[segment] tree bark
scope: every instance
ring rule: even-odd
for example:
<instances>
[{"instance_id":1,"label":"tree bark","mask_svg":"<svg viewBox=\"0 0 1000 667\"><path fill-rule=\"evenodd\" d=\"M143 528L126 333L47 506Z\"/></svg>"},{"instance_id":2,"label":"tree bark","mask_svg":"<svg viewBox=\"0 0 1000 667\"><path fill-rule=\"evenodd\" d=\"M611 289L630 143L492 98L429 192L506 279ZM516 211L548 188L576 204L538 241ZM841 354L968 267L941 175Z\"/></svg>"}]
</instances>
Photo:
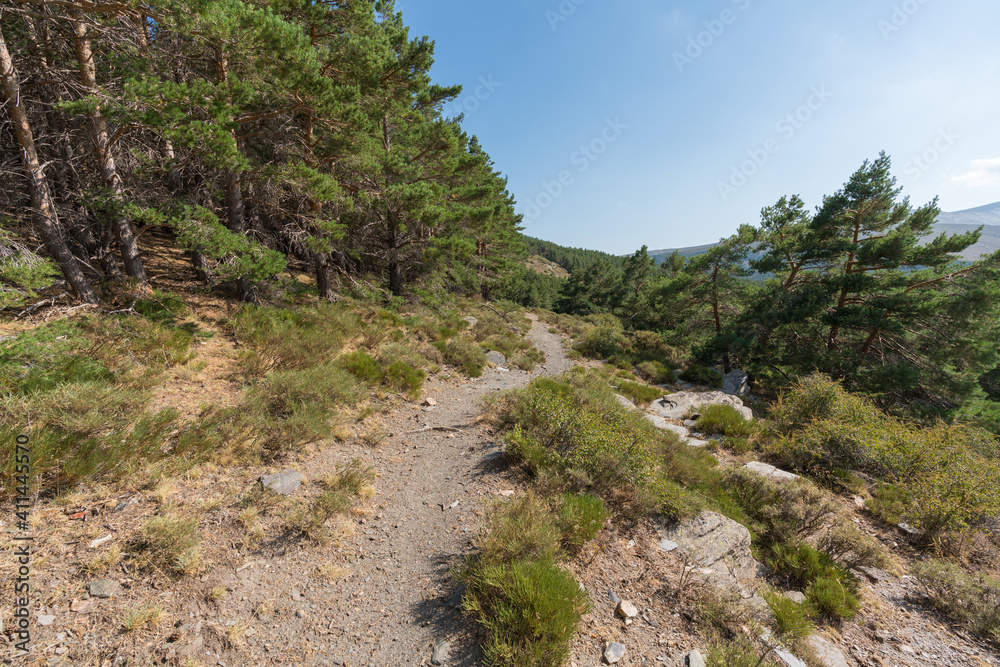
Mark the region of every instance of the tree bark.
<instances>
[{"instance_id":1,"label":"tree bark","mask_svg":"<svg viewBox=\"0 0 1000 667\"><path fill-rule=\"evenodd\" d=\"M50 191L38 158L33 136L21 98L19 80L0 28L0 81L6 101L7 112L10 117L16 139L21 149L22 164L29 183L30 195L36 228L49 253L56 259L66 279L82 301L89 303L99 303L98 296L86 279L79 264L70 251L64 239Z\"/></svg>"},{"instance_id":2,"label":"tree bark","mask_svg":"<svg viewBox=\"0 0 1000 667\"><path fill-rule=\"evenodd\" d=\"M98 106L89 114L92 126L92 138L99 167L104 185L110 189L117 205L124 203L122 182L117 170L109 138L106 119L101 113ZM115 211L112 217L112 226L119 245L126 274L137 281L141 287L148 288L148 281L135 236L128 218ZM73 10L72 14L75 46L79 68L81 83L90 95L97 95L98 91L94 61L91 43L82 14L79 10Z\"/></svg>"},{"instance_id":3,"label":"tree bark","mask_svg":"<svg viewBox=\"0 0 1000 667\"><path fill-rule=\"evenodd\" d=\"M329 256L325 253L314 253L314 263L318 289L321 299L328 300L333 300L335 295L333 289L329 265Z\"/></svg>"}]
</instances>

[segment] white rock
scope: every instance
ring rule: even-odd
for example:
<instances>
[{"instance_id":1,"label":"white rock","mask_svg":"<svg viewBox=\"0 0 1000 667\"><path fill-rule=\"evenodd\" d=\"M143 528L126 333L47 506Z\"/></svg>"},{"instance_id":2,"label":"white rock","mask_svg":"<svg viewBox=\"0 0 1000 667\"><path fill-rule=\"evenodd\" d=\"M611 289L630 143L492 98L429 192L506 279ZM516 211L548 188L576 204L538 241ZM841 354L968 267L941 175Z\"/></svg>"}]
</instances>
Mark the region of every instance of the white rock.
<instances>
[{"instance_id":1,"label":"white rock","mask_svg":"<svg viewBox=\"0 0 1000 667\"><path fill-rule=\"evenodd\" d=\"M665 396L652 404L652 408L662 417L681 420L686 419L691 414L699 412L706 405L729 405L735 409L748 420L753 420L753 413L751 409L745 406L739 398L718 391L708 392L692 392L684 391Z\"/></svg>"},{"instance_id":2,"label":"white rock","mask_svg":"<svg viewBox=\"0 0 1000 667\"><path fill-rule=\"evenodd\" d=\"M745 469L778 482L784 482L797 480L802 478L800 476L786 471L781 470L771 465L760 462L751 462L744 465Z\"/></svg>"},{"instance_id":3,"label":"white rock","mask_svg":"<svg viewBox=\"0 0 1000 667\"><path fill-rule=\"evenodd\" d=\"M616 394L614 397L617 402L621 405L627 409L632 410L636 410L637 408L634 403L627 398L621 395Z\"/></svg>"},{"instance_id":4,"label":"white rock","mask_svg":"<svg viewBox=\"0 0 1000 667\"><path fill-rule=\"evenodd\" d=\"M831 642L819 635L811 635L806 639L806 643L813 651L823 667L849 667L849 664L841 650Z\"/></svg>"},{"instance_id":5,"label":"white rock","mask_svg":"<svg viewBox=\"0 0 1000 667\"><path fill-rule=\"evenodd\" d=\"M617 606L616 613L624 619L634 618L638 616L638 609L631 602L622 600Z\"/></svg>"},{"instance_id":6,"label":"white rock","mask_svg":"<svg viewBox=\"0 0 1000 667\"><path fill-rule=\"evenodd\" d=\"M738 369L734 369L723 377L723 382L722 389L724 393L736 396L742 396L748 393L748 377L746 373Z\"/></svg>"},{"instance_id":7,"label":"white rock","mask_svg":"<svg viewBox=\"0 0 1000 667\"><path fill-rule=\"evenodd\" d=\"M705 661L704 657L699 650L695 649L688 653L686 657L686 664L690 667L705 667Z\"/></svg>"}]
</instances>

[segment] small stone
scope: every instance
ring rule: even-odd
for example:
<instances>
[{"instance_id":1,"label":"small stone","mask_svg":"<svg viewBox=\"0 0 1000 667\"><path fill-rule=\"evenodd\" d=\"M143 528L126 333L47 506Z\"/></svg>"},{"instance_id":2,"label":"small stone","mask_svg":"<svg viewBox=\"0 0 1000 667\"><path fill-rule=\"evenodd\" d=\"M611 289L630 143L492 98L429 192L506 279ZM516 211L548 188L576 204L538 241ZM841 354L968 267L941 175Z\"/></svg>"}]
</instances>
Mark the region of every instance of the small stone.
<instances>
[{"instance_id":1,"label":"small stone","mask_svg":"<svg viewBox=\"0 0 1000 667\"><path fill-rule=\"evenodd\" d=\"M620 597L613 591L609 591L608 596L609 600L614 604L618 605L621 601Z\"/></svg>"},{"instance_id":2,"label":"small stone","mask_svg":"<svg viewBox=\"0 0 1000 667\"><path fill-rule=\"evenodd\" d=\"M477 318L476 318L472 316L468 316L462 319L468 323L470 327L474 327L476 326L478 322Z\"/></svg>"},{"instance_id":3,"label":"small stone","mask_svg":"<svg viewBox=\"0 0 1000 667\"><path fill-rule=\"evenodd\" d=\"M614 397L617 402L623 407L629 410L635 410L637 409L635 405L632 401L625 397L615 393Z\"/></svg>"},{"instance_id":4,"label":"small stone","mask_svg":"<svg viewBox=\"0 0 1000 667\"><path fill-rule=\"evenodd\" d=\"M805 604L807 598L802 592L798 591L786 591L783 595L788 599L798 604Z\"/></svg>"},{"instance_id":5,"label":"small stone","mask_svg":"<svg viewBox=\"0 0 1000 667\"><path fill-rule=\"evenodd\" d=\"M806 643L813 651L822 666L823 667L848 667L848 663L842 651L834 644L819 635L811 635L806 639Z\"/></svg>"},{"instance_id":6,"label":"small stone","mask_svg":"<svg viewBox=\"0 0 1000 667\"><path fill-rule=\"evenodd\" d=\"M301 601L302 599L302 595L300 591L294 588L292 588L290 593L291 597L294 601Z\"/></svg>"},{"instance_id":7,"label":"small stone","mask_svg":"<svg viewBox=\"0 0 1000 667\"><path fill-rule=\"evenodd\" d=\"M424 400L424 405L429 407L433 407L437 405L437 401L434 398L428 397Z\"/></svg>"},{"instance_id":8,"label":"small stone","mask_svg":"<svg viewBox=\"0 0 1000 667\"><path fill-rule=\"evenodd\" d=\"M670 552L674 551L680 547L676 542L670 540L664 539L659 543L659 547L662 551L666 552Z\"/></svg>"},{"instance_id":9,"label":"small stone","mask_svg":"<svg viewBox=\"0 0 1000 667\"><path fill-rule=\"evenodd\" d=\"M296 617L301 619L306 617L306 613L305 611L300 609L296 611Z\"/></svg>"},{"instance_id":10,"label":"small stone","mask_svg":"<svg viewBox=\"0 0 1000 667\"><path fill-rule=\"evenodd\" d=\"M626 648L623 644L616 642L609 642L604 652L604 658L608 664L613 664L619 662L624 656L626 652Z\"/></svg>"},{"instance_id":11,"label":"small stone","mask_svg":"<svg viewBox=\"0 0 1000 667\"><path fill-rule=\"evenodd\" d=\"M105 543L112 539L112 535L109 534L101 538L96 539L89 543L88 549L95 549Z\"/></svg>"},{"instance_id":12,"label":"small stone","mask_svg":"<svg viewBox=\"0 0 1000 667\"><path fill-rule=\"evenodd\" d=\"M114 580L97 580L90 583L89 588L90 596L94 598L111 598L119 592L120 588L119 582Z\"/></svg>"},{"instance_id":13,"label":"small stone","mask_svg":"<svg viewBox=\"0 0 1000 667\"><path fill-rule=\"evenodd\" d=\"M451 647L449 642L445 640L440 640L433 646L432 659L432 665L444 665L448 661Z\"/></svg>"},{"instance_id":14,"label":"small stone","mask_svg":"<svg viewBox=\"0 0 1000 667\"><path fill-rule=\"evenodd\" d=\"M620 601L617 606L616 613L624 619L631 619L637 617L639 613L635 605L628 601Z\"/></svg>"},{"instance_id":15,"label":"small stone","mask_svg":"<svg viewBox=\"0 0 1000 667\"><path fill-rule=\"evenodd\" d=\"M688 420L684 420L683 425L688 428L695 428L697 425L697 421L689 419Z\"/></svg>"},{"instance_id":16,"label":"small stone","mask_svg":"<svg viewBox=\"0 0 1000 667\"><path fill-rule=\"evenodd\" d=\"M901 644L899 648L901 652L909 654L915 654L916 652L913 648L908 645L904 644Z\"/></svg>"},{"instance_id":17,"label":"small stone","mask_svg":"<svg viewBox=\"0 0 1000 667\"><path fill-rule=\"evenodd\" d=\"M41 626L48 626L53 624L56 618L54 615L39 615L37 618L37 623Z\"/></svg>"},{"instance_id":18,"label":"small stone","mask_svg":"<svg viewBox=\"0 0 1000 667\"><path fill-rule=\"evenodd\" d=\"M908 535L913 536L919 535L920 531L914 528L910 525L904 522L898 524L898 528L903 532Z\"/></svg>"},{"instance_id":19,"label":"small stone","mask_svg":"<svg viewBox=\"0 0 1000 667\"><path fill-rule=\"evenodd\" d=\"M701 652L697 648L688 653L686 657L686 664L690 667L705 667L705 659Z\"/></svg>"},{"instance_id":20,"label":"small stone","mask_svg":"<svg viewBox=\"0 0 1000 667\"><path fill-rule=\"evenodd\" d=\"M288 495L294 492L301 485L304 480L303 475L295 470L288 469L278 473L262 476L260 482L264 488L273 490L280 495Z\"/></svg>"},{"instance_id":21,"label":"small stone","mask_svg":"<svg viewBox=\"0 0 1000 667\"><path fill-rule=\"evenodd\" d=\"M94 602L92 599L84 600L73 599L71 602L70 609L73 612L82 613L87 611L93 606Z\"/></svg>"},{"instance_id":22,"label":"small stone","mask_svg":"<svg viewBox=\"0 0 1000 667\"><path fill-rule=\"evenodd\" d=\"M68 652L68 648L64 646L60 646L55 649L54 653L57 655L64 655Z\"/></svg>"}]
</instances>

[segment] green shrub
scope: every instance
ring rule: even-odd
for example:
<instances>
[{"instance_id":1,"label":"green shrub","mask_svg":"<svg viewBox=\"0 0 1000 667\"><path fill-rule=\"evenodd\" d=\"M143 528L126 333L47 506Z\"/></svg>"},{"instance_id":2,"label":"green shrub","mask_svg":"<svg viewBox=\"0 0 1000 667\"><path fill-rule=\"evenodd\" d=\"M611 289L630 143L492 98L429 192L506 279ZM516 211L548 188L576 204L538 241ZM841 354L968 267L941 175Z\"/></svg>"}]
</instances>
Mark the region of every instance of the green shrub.
<instances>
[{"instance_id":1,"label":"green shrub","mask_svg":"<svg viewBox=\"0 0 1000 667\"><path fill-rule=\"evenodd\" d=\"M718 370L706 367L694 365L687 368L680 374L679 379L697 385L702 385L715 388L721 388L723 378L723 374Z\"/></svg>"},{"instance_id":2,"label":"green shrub","mask_svg":"<svg viewBox=\"0 0 1000 667\"><path fill-rule=\"evenodd\" d=\"M805 591L808 603L815 614L821 617L836 620L853 618L857 613L860 603L855 593L845 581L845 579L833 576L819 576Z\"/></svg>"},{"instance_id":3,"label":"green shrub","mask_svg":"<svg viewBox=\"0 0 1000 667\"><path fill-rule=\"evenodd\" d=\"M617 390L623 395L638 405L642 405L647 404L663 396L663 390L658 388L647 385L625 381L617 381Z\"/></svg>"},{"instance_id":4,"label":"green shrub","mask_svg":"<svg viewBox=\"0 0 1000 667\"><path fill-rule=\"evenodd\" d=\"M486 529L477 544L480 551L479 560L491 563L501 563L522 560L553 560L558 556L562 539L562 531L555 521L549 504L533 492L511 501L498 504L490 514Z\"/></svg>"},{"instance_id":5,"label":"green shrub","mask_svg":"<svg viewBox=\"0 0 1000 667\"><path fill-rule=\"evenodd\" d=\"M742 636L738 636L731 640L725 640L717 637L714 641L710 642L707 648L706 663L707 667L759 667L766 664L775 664L770 661L762 661L761 652L750 640Z\"/></svg>"},{"instance_id":6,"label":"green shrub","mask_svg":"<svg viewBox=\"0 0 1000 667\"><path fill-rule=\"evenodd\" d=\"M774 591L766 591L762 594L773 614L776 632L781 641L790 641L808 636L814 629L814 624L809 617L807 608L803 605L795 602L781 593Z\"/></svg>"},{"instance_id":7,"label":"green shrub","mask_svg":"<svg viewBox=\"0 0 1000 667\"><path fill-rule=\"evenodd\" d=\"M636 368L637 374L643 379L653 384L665 384L673 380L673 375L672 370L663 364L657 361L646 361L638 364Z\"/></svg>"},{"instance_id":8,"label":"green shrub","mask_svg":"<svg viewBox=\"0 0 1000 667\"><path fill-rule=\"evenodd\" d=\"M591 358L606 359L616 354L620 354L628 348L628 341L624 333L621 322L612 316L604 316L596 320L597 324L585 331L575 347L582 353Z\"/></svg>"},{"instance_id":9,"label":"green shrub","mask_svg":"<svg viewBox=\"0 0 1000 667\"><path fill-rule=\"evenodd\" d=\"M456 337L447 343L439 342L434 345L442 352L445 362L461 369L464 374L474 378L480 377L487 363L485 351L478 345L464 338Z\"/></svg>"},{"instance_id":10,"label":"green shrub","mask_svg":"<svg viewBox=\"0 0 1000 667\"><path fill-rule=\"evenodd\" d=\"M589 599L570 573L549 560L519 560L510 563L474 564L465 571L464 578L468 586L463 598L463 608L474 615L487 634L483 647L486 664L495 667L515 667L526 665L537 667L559 667L565 663L570 654L569 643L575 633L583 614L589 611Z\"/></svg>"},{"instance_id":11,"label":"green shrub","mask_svg":"<svg viewBox=\"0 0 1000 667\"><path fill-rule=\"evenodd\" d=\"M953 529L960 529L982 519L1000 517L1000 462L996 438L984 431L960 424L939 423L922 428L887 415L866 399L849 394L840 385L826 377L817 375L799 382L772 410L772 420L777 433L776 454L789 466L819 476L831 476L836 469L859 470L894 485L900 496L905 491L905 515L908 520L932 534Z\"/></svg>"},{"instance_id":12,"label":"green shrub","mask_svg":"<svg viewBox=\"0 0 1000 667\"><path fill-rule=\"evenodd\" d=\"M412 398L418 397L426 376L424 371L414 368L403 361L396 361L388 366L385 370L384 382L390 387L398 391L406 393Z\"/></svg>"},{"instance_id":13,"label":"green shrub","mask_svg":"<svg viewBox=\"0 0 1000 667\"><path fill-rule=\"evenodd\" d=\"M561 496L557 516L558 526L562 536L561 541L564 547L572 552L578 551L585 543L593 539L601 529L608 513L601 498L588 494L580 494L568 493Z\"/></svg>"},{"instance_id":14,"label":"green shrub","mask_svg":"<svg viewBox=\"0 0 1000 667\"><path fill-rule=\"evenodd\" d=\"M981 574L976 575L968 573L956 564L936 559L915 563L911 570L926 590L934 606L954 622L994 642L1000 642L1000 580Z\"/></svg>"},{"instance_id":15,"label":"green shrub","mask_svg":"<svg viewBox=\"0 0 1000 667\"><path fill-rule=\"evenodd\" d=\"M742 438L750 438L755 432L754 423L746 420L744 416L731 406L727 405L710 405L703 408L696 427L703 432Z\"/></svg>"},{"instance_id":16,"label":"green shrub","mask_svg":"<svg viewBox=\"0 0 1000 667\"><path fill-rule=\"evenodd\" d=\"M336 365L350 373L359 379L368 383L374 385L380 382L382 378L382 369L378 361L366 352L361 350L346 354L337 359Z\"/></svg>"}]
</instances>

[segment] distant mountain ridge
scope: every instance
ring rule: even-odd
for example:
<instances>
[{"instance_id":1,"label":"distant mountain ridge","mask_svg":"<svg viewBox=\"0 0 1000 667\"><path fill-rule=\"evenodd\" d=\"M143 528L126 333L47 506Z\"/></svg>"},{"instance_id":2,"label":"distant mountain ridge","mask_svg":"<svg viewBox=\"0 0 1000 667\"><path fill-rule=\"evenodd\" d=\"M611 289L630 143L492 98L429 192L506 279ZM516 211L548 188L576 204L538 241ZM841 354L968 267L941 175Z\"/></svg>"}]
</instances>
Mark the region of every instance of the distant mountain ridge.
<instances>
[{"instance_id":1,"label":"distant mountain ridge","mask_svg":"<svg viewBox=\"0 0 1000 667\"><path fill-rule=\"evenodd\" d=\"M1000 202L975 208L956 212L944 212L940 214L934 228L934 236L941 233L956 234L973 231L982 226L982 234L979 242L970 247L959 256L966 261L974 261L983 255L988 254L1000 249ZM693 257L701 254L718 244L714 243L703 245L673 249L652 250L648 253L660 264L666 257L676 251L683 257Z\"/></svg>"}]
</instances>

